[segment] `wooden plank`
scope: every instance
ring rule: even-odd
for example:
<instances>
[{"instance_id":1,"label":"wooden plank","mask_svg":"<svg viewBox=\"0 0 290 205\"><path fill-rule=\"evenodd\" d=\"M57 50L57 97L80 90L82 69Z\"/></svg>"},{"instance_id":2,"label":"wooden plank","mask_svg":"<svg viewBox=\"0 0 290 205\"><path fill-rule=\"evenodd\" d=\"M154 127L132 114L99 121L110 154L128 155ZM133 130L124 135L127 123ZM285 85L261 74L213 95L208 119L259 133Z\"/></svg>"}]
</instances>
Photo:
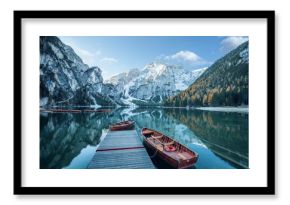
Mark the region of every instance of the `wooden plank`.
<instances>
[{"instance_id":1,"label":"wooden plank","mask_svg":"<svg viewBox=\"0 0 290 205\"><path fill-rule=\"evenodd\" d=\"M89 169L154 169L155 167L150 158L145 148L143 148L143 144L140 138L135 130L128 130L124 131L109 131L106 136L103 140L98 147L98 149L103 150L108 150L106 151L99 151L97 150L91 161L88 166Z\"/></svg>"},{"instance_id":2,"label":"wooden plank","mask_svg":"<svg viewBox=\"0 0 290 205\"><path fill-rule=\"evenodd\" d=\"M143 146L142 142L134 129L129 131L110 131L105 138L101 143L98 148L99 149L108 149L119 148L134 147Z\"/></svg>"},{"instance_id":3,"label":"wooden plank","mask_svg":"<svg viewBox=\"0 0 290 205\"><path fill-rule=\"evenodd\" d=\"M88 167L90 169L153 169L155 168L145 148L141 148L143 149L125 150L117 150L106 152L96 152L96 153L93 158Z\"/></svg>"}]
</instances>

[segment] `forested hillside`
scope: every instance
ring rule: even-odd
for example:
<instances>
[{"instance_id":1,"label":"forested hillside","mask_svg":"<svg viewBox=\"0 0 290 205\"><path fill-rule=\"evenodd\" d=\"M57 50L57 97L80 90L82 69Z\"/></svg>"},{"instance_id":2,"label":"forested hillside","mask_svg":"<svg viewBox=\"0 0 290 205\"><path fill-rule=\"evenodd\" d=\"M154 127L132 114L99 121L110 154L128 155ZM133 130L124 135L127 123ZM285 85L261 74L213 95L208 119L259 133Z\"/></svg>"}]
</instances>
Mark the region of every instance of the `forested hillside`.
<instances>
[{"instance_id":1,"label":"forested hillside","mask_svg":"<svg viewBox=\"0 0 290 205\"><path fill-rule=\"evenodd\" d=\"M246 42L241 45L217 61L211 66L190 86L185 90L177 95L171 97L166 100L165 105L170 106L233 106L248 105L248 71L249 67L248 50L248 42Z\"/></svg>"}]
</instances>

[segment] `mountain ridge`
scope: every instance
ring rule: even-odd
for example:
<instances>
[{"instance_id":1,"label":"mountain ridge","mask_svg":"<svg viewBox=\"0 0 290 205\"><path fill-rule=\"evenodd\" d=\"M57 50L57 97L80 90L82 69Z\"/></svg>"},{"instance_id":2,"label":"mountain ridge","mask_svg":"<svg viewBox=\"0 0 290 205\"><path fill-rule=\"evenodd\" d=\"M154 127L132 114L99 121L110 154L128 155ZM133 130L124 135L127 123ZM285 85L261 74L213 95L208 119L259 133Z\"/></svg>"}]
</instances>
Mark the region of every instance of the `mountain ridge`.
<instances>
[{"instance_id":1,"label":"mountain ridge","mask_svg":"<svg viewBox=\"0 0 290 205\"><path fill-rule=\"evenodd\" d=\"M154 105L159 105L163 103L164 99L177 93L185 89L202 73L207 69L205 68L199 69L196 71L189 71L185 70L182 66L165 64L161 63L153 62L148 64L142 69L133 69L116 75L105 81L106 83L110 83L117 87L119 92L126 104L130 105L134 104L141 105L149 104Z\"/></svg>"},{"instance_id":2,"label":"mountain ridge","mask_svg":"<svg viewBox=\"0 0 290 205\"><path fill-rule=\"evenodd\" d=\"M135 68L125 72L112 76L110 79L104 80L102 74L102 69L97 66L90 67L83 62L70 46L64 44L58 37L52 36L40 36L40 106L107 106L148 106L152 105L179 106L235 106L248 104L248 64L249 59L248 42L244 43L218 60L208 68L202 68L191 71L185 69L181 66L177 65L173 65L157 62L152 62L146 65L141 69Z\"/></svg>"},{"instance_id":3,"label":"mountain ridge","mask_svg":"<svg viewBox=\"0 0 290 205\"><path fill-rule=\"evenodd\" d=\"M248 41L239 46L235 49L230 52L223 57L219 59L212 65L190 86L185 90L178 94L167 99L164 105L171 106L233 106L248 105L248 80L249 58Z\"/></svg>"},{"instance_id":4,"label":"mountain ridge","mask_svg":"<svg viewBox=\"0 0 290 205\"><path fill-rule=\"evenodd\" d=\"M103 78L101 74L101 70L98 66L90 67L83 63L82 59L77 55L71 47L64 44L58 37L52 36L41 36L40 39L40 106L75 105L113 105L115 103L102 94L103 84Z\"/></svg>"}]
</instances>

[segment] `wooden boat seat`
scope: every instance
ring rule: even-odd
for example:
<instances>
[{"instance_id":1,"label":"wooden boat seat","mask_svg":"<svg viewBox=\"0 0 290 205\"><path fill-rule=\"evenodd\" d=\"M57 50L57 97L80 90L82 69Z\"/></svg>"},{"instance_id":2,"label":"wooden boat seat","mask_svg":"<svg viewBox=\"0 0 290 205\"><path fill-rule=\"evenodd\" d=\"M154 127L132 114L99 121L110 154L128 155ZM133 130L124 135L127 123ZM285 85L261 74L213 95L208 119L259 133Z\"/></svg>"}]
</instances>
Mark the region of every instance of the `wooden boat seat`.
<instances>
[{"instance_id":1,"label":"wooden boat seat","mask_svg":"<svg viewBox=\"0 0 290 205\"><path fill-rule=\"evenodd\" d=\"M166 143L161 143L165 146L172 145L174 144L174 141L173 141Z\"/></svg>"},{"instance_id":2,"label":"wooden boat seat","mask_svg":"<svg viewBox=\"0 0 290 205\"><path fill-rule=\"evenodd\" d=\"M154 132L150 130L147 130L143 131L143 134L146 135L150 135L154 134Z\"/></svg>"},{"instance_id":3,"label":"wooden boat seat","mask_svg":"<svg viewBox=\"0 0 290 205\"><path fill-rule=\"evenodd\" d=\"M163 138L163 135L155 135L157 136L151 135L151 138L155 139L159 139Z\"/></svg>"},{"instance_id":4,"label":"wooden boat seat","mask_svg":"<svg viewBox=\"0 0 290 205\"><path fill-rule=\"evenodd\" d=\"M177 160L181 159L182 160L187 160L192 158L192 155L189 154L185 152L181 152L175 151L177 152L167 152L167 156L168 155Z\"/></svg>"},{"instance_id":5,"label":"wooden boat seat","mask_svg":"<svg viewBox=\"0 0 290 205\"><path fill-rule=\"evenodd\" d=\"M191 156L190 154L186 152L181 152L183 153L178 153L178 155L181 159L185 160L190 159L192 158L192 154Z\"/></svg>"},{"instance_id":6,"label":"wooden boat seat","mask_svg":"<svg viewBox=\"0 0 290 205\"><path fill-rule=\"evenodd\" d=\"M159 145L156 145L156 148L161 151L165 150L164 149L164 148L161 144L157 144Z\"/></svg>"}]
</instances>

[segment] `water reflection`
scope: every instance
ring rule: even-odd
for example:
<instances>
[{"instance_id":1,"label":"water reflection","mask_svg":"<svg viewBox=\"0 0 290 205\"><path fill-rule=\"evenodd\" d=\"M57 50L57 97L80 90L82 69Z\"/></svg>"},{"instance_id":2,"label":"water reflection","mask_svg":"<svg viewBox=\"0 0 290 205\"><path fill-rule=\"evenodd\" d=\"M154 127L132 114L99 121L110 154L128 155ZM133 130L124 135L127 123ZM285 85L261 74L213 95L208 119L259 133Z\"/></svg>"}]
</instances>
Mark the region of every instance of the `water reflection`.
<instances>
[{"instance_id":1,"label":"water reflection","mask_svg":"<svg viewBox=\"0 0 290 205\"><path fill-rule=\"evenodd\" d=\"M122 119L115 119L115 117L110 114L98 113L73 113L75 114L67 113L41 113L40 118L40 168L63 168L70 165L70 164L75 157L79 155L84 148L90 148L88 145L95 147L99 144L103 129L108 128L110 123ZM72 168L86 168L83 166L78 165Z\"/></svg>"},{"instance_id":2,"label":"water reflection","mask_svg":"<svg viewBox=\"0 0 290 205\"><path fill-rule=\"evenodd\" d=\"M125 109L119 108L110 113L77 113L73 114L65 113L41 113L40 120L41 124L40 141L40 168L85 168L92 157L97 146L100 142L101 137L108 128L110 124L123 120L130 119L136 121L136 129L139 134L142 127L147 127L158 130L176 139L181 143L198 152L200 156L195 168L248 168L248 114L217 112L204 111L200 110L170 109L129 108Z\"/></svg>"},{"instance_id":3,"label":"water reflection","mask_svg":"<svg viewBox=\"0 0 290 205\"><path fill-rule=\"evenodd\" d=\"M245 168L248 167L248 113L218 112L195 110L165 110L166 113L185 125L194 132L197 137L212 151L216 154L223 158L227 159L236 164Z\"/></svg>"}]
</instances>

